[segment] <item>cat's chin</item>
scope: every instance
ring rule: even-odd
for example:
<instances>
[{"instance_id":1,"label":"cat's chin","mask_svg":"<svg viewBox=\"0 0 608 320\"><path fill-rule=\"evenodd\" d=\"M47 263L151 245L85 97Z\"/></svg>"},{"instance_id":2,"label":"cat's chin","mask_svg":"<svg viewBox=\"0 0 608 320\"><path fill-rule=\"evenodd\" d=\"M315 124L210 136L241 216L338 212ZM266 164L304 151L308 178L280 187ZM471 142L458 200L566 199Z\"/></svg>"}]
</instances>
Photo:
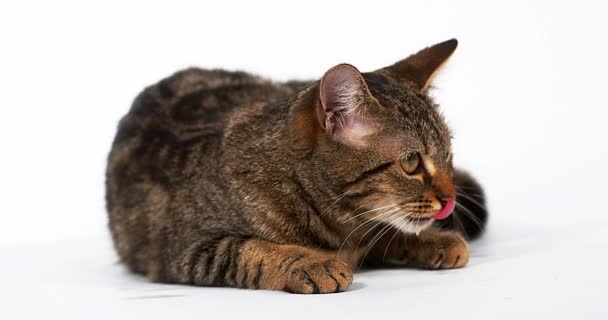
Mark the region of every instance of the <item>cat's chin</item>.
<instances>
[{"instance_id":1,"label":"cat's chin","mask_svg":"<svg viewBox=\"0 0 608 320\"><path fill-rule=\"evenodd\" d=\"M405 233L414 234L418 235L421 232L433 224L434 219L428 218L430 219L418 220L410 221L406 223L396 224L393 225L400 230Z\"/></svg>"}]
</instances>

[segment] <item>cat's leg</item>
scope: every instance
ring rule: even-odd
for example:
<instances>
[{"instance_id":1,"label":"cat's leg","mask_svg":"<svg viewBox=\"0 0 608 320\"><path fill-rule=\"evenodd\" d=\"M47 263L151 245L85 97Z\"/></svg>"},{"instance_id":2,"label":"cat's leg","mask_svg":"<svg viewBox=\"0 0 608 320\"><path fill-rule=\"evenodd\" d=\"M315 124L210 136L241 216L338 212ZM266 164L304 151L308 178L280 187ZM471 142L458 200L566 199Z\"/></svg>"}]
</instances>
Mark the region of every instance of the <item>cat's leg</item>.
<instances>
[{"instance_id":1,"label":"cat's leg","mask_svg":"<svg viewBox=\"0 0 608 320\"><path fill-rule=\"evenodd\" d=\"M350 285L352 281L352 271L345 263L332 257L329 253L296 245L281 245L257 239L248 239L237 237L225 237L219 239L192 244L181 256L180 260L171 268L172 278L178 282L204 286L227 286L252 289L281 290L297 293L328 293L345 291Z\"/></svg>"},{"instance_id":2,"label":"cat's leg","mask_svg":"<svg viewBox=\"0 0 608 320\"><path fill-rule=\"evenodd\" d=\"M397 230L393 232L389 232L381 239L375 243L364 258L366 264L375 265L397 265L418 267L428 269L444 269L464 267L468 263L469 255L467 242L459 233L451 231L444 231L430 228L423 231L418 235L412 234L404 234Z\"/></svg>"}]
</instances>

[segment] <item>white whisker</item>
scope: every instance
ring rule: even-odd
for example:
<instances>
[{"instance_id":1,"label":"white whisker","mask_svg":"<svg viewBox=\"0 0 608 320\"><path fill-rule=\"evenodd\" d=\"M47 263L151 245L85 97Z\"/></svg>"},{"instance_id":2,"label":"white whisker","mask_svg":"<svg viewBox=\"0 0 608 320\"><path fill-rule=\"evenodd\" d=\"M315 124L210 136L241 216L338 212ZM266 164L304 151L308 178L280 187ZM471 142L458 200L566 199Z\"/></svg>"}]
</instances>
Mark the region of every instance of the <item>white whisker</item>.
<instances>
[{"instance_id":1,"label":"white whisker","mask_svg":"<svg viewBox=\"0 0 608 320\"><path fill-rule=\"evenodd\" d=\"M360 228L369 223L385 215L390 212L390 209L387 209L386 211L379 215L371 219L367 220L363 222L358 226L351 231L344 240L341 245L338 251L337 256L339 256L341 251L349 238L350 238L351 235Z\"/></svg>"},{"instance_id":2,"label":"white whisker","mask_svg":"<svg viewBox=\"0 0 608 320\"><path fill-rule=\"evenodd\" d=\"M392 215L389 219L392 217L397 216L396 219L391 220L393 221L388 222L386 226L380 230L376 236L373 237L363 257L361 258L359 267L360 266L361 266L366 257L374 245L388 232L395 222L402 218L399 211L397 213Z\"/></svg>"},{"instance_id":3,"label":"white whisker","mask_svg":"<svg viewBox=\"0 0 608 320\"><path fill-rule=\"evenodd\" d=\"M364 233L358 242L356 247L355 250L357 250L359 246L367 234L373 230L378 226L384 222L380 218L377 223L371 228ZM389 214L389 218L393 216L395 213L399 211L398 207L397 208L391 209L384 213L383 216L387 214Z\"/></svg>"},{"instance_id":4,"label":"white whisker","mask_svg":"<svg viewBox=\"0 0 608 320\"><path fill-rule=\"evenodd\" d=\"M397 204L391 204L393 205L389 205L381 207L366 211L362 213L356 215L348 219L343 222L344 223L348 222L358 217L368 213L380 210L387 208L389 208L397 206Z\"/></svg>"},{"instance_id":5,"label":"white whisker","mask_svg":"<svg viewBox=\"0 0 608 320\"><path fill-rule=\"evenodd\" d=\"M397 234L402 233L401 229L404 224L407 223L407 219L404 218L400 225L396 228L396 230L394 234L389 241L383 254L383 260L382 258L383 263L384 263L386 255L391 244Z\"/></svg>"},{"instance_id":6,"label":"white whisker","mask_svg":"<svg viewBox=\"0 0 608 320\"><path fill-rule=\"evenodd\" d=\"M335 205L349 193L348 191L346 192L345 192L341 195L329 206L319 215L322 216L326 213Z\"/></svg>"},{"instance_id":7,"label":"white whisker","mask_svg":"<svg viewBox=\"0 0 608 320\"><path fill-rule=\"evenodd\" d=\"M478 227L482 227L483 225L479 218L466 207L463 205L457 202L456 203L457 207L461 208L462 210L461 212L463 213L475 223Z\"/></svg>"},{"instance_id":8,"label":"white whisker","mask_svg":"<svg viewBox=\"0 0 608 320\"><path fill-rule=\"evenodd\" d=\"M466 194L459 192L457 192L457 196L460 196L472 202L481 208L481 209L486 210L485 206L483 205L479 202Z\"/></svg>"}]
</instances>

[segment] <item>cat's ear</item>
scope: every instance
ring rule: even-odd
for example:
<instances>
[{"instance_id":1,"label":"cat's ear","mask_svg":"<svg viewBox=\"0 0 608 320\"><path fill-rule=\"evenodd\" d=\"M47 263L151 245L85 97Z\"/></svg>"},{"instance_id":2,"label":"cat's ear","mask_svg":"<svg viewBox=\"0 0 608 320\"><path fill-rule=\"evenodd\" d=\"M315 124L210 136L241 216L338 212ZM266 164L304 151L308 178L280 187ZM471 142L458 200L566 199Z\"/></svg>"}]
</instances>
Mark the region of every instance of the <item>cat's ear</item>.
<instances>
[{"instance_id":1,"label":"cat's ear","mask_svg":"<svg viewBox=\"0 0 608 320\"><path fill-rule=\"evenodd\" d=\"M416 88L423 92L427 91L431 83L434 76L437 72L448 60L455 50L458 44L457 39L453 39L439 43L421 50L405 59L400 61L389 67L382 69L395 77L405 79L414 84Z\"/></svg>"},{"instance_id":2,"label":"cat's ear","mask_svg":"<svg viewBox=\"0 0 608 320\"><path fill-rule=\"evenodd\" d=\"M328 70L320 81L320 89L319 93L321 105L321 109L319 113L320 124L335 140L353 147L364 147L367 143L366 138L376 132L375 122L371 119L367 110L375 100L372 96L361 74L354 66L347 64L340 64Z\"/></svg>"}]
</instances>

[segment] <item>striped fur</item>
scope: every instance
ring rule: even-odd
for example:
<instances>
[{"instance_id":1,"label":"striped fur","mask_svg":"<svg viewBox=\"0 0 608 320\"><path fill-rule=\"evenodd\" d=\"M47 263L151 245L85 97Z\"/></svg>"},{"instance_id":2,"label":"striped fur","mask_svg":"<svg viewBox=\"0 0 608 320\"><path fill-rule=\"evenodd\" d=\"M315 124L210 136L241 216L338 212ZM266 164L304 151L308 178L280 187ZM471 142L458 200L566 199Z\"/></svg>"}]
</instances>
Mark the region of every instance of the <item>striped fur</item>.
<instances>
[{"instance_id":1,"label":"striped fur","mask_svg":"<svg viewBox=\"0 0 608 320\"><path fill-rule=\"evenodd\" d=\"M432 269L462 267L468 262L467 238L478 237L487 219L483 193L478 183L465 172L454 169L451 163L450 132L432 99L426 95L428 79L456 47L453 41L426 49L391 67L363 74L348 64L328 70L323 100L319 81L296 81L278 83L245 73L191 68L177 73L145 89L135 100L130 110L120 121L108 160L106 175L106 199L111 232L120 260L133 272L145 274L151 281L285 291L299 293L327 293L347 290L353 279L352 271L361 264L374 265L400 264ZM457 195L459 203L456 214L430 228L424 224L419 236L403 233L405 223L412 224L440 206L439 197ZM415 152L422 154L429 170L422 168L413 175L405 174L399 165L401 157Z\"/></svg>"}]
</instances>

